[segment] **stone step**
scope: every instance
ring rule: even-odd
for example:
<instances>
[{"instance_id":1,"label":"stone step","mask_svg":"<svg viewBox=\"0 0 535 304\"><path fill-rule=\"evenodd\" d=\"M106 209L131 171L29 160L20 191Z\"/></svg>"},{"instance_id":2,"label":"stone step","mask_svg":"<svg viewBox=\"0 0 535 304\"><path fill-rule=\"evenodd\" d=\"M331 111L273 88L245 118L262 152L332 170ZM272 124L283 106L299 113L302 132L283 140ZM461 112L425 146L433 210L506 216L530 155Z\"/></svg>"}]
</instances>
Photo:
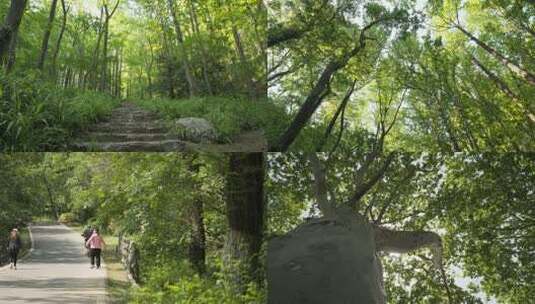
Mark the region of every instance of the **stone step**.
<instances>
[{"instance_id":1,"label":"stone step","mask_svg":"<svg viewBox=\"0 0 535 304\"><path fill-rule=\"evenodd\" d=\"M177 136L165 133L135 133L97 132L89 132L83 136L84 140L91 142L115 142L138 141L157 141L177 139Z\"/></svg>"},{"instance_id":2,"label":"stone step","mask_svg":"<svg viewBox=\"0 0 535 304\"><path fill-rule=\"evenodd\" d=\"M157 117L158 115L154 113L150 112L142 111L112 111L112 115L121 116L150 116Z\"/></svg>"},{"instance_id":3,"label":"stone step","mask_svg":"<svg viewBox=\"0 0 535 304\"><path fill-rule=\"evenodd\" d=\"M165 133L169 130L166 126L155 124L133 124L135 123L116 124L102 123L89 127L89 132L108 133L147 133L151 134L158 133Z\"/></svg>"},{"instance_id":4,"label":"stone step","mask_svg":"<svg viewBox=\"0 0 535 304\"><path fill-rule=\"evenodd\" d=\"M75 151L84 151L107 152L182 152L186 151L186 144L179 140L165 140L163 141L139 141L117 142L82 142L73 144L72 149Z\"/></svg>"}]
</instances>

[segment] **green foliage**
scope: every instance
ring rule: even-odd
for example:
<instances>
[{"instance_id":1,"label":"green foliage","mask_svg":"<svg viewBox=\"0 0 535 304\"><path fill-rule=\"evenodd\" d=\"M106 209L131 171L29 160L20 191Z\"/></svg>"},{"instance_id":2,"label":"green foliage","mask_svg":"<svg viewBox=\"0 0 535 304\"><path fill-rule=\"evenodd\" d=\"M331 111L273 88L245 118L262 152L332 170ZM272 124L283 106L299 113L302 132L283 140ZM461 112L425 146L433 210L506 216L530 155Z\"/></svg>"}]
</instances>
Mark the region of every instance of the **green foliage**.
<instances>
[{"instance_id":1,"label":"green foliage","mask_svg":"<svg viewBox=\"0 0 535 304\"><path fill-rule=\"evenodd\" d=\"M273 141L282 133L284 125L288 119L283 110L273 104L266 101L260 101L252 102L244 98L232 97L205 97L203 98L197 98L180 100L166 99L155 99L136 101L137 104L149 110L157 112L172 120L185 117L195 117L204 118L211 122L224 140L229 140L233 137L246 131L262 129L269 142Z\"/></svg>"},{"instance_id":2,"label":"green foliage","mask_svg":"<svg viewBox=\"0 0 535 304\"><path fill-rule=\"evenodd\" d=\"M74 134L83 128L107 116L117 104L116 100L105 94L75 90L62 90L43 80L39 72L29 72L24 74L7 76L0 72L0 111L0 149L10 151L60 150L68 144Z\"/></svg>"},{"instance_id":3,"label":"green foliage","mask_svg":"<svg viewBox=\"0 0 535 304\"><path fill-rule=\"evenodd\" d=\"M147 283L144 287L133 290L133 294L132 303L157 303L198 304L264 304L266 300L264 292L254 284L249 285L246 292L242 294L237 293L233 290L222 284L221 280L202 278L195 274L190 270L188 265L168 265L156 268L151 271Z\"/></svg>"},{"instance_id":4,"label":"green foliage","mask_svg":"<svg viewBox=\"0 0 535 304\"><path fill-rule=\"evenodd\" d=\"M72 223L76 222L77 218L77 217L74 213L70 212L66 213L61 214L58 220L58 222L66 224Z\"/></svg>"}]
</instances>

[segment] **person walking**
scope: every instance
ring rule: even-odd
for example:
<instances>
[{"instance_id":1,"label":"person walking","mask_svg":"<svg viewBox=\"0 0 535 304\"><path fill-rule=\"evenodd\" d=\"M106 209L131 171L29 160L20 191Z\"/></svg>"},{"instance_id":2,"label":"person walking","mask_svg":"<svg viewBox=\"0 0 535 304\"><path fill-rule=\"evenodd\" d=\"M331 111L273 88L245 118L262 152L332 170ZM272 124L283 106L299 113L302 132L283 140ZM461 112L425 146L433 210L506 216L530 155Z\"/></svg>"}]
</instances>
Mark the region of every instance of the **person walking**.
<instances>
[{"instance_id":1,"label":"person walking","mask_svg":"<svg viewBox=\"0 0 535 304\"><path fill-rule=\"evenodd\" d=\"M10 269L18 270L17 269L17 261L19 252L22 246L21 238L20 237L18 231L18 229L14 228L11 232L9 237L8 244L8 250L10 258Z\"/></svg>"},{"instance_id":2,"label":"person walking","mask_svg":"<svg viewBox=\"0 0 535 304\"><path fill-rule=\"evenodd\" d=\"M91 269L95 269L95 258L96 260L96 269L99 269L101 265L101 254L102 248L106 245L103 239L100 235L98 231L98 229L94 229L92 234L90 238L87 240L86 244L89 248L90 250L91 264Z\"/></svg>"},{"instance_id":3,"label":"person walking","mask_svg":"<svg viewBox=\"0 0 535 304\"><path fill-rule=\"evenodd\" d=\"M81 236L84 238L84 245L87 242L92 235L93 231L93 229L91 225L88 225L84 230Z\"/></svg>"}]
</instances>

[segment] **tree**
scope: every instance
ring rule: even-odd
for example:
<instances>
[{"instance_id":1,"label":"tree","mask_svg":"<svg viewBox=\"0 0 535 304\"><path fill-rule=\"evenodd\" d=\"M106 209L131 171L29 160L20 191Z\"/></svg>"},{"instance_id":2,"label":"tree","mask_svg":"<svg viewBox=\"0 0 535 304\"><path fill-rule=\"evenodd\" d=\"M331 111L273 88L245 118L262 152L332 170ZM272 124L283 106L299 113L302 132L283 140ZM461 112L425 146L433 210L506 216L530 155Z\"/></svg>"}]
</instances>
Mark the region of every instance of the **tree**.
<instances>
[{"instance_id":1,"label":"tree","mask_svg":"<svg viewBox=\"0 0 535 304\"><path fill-rule=\"evenodd\" d=\"M225 259L228 267L227 271L231 282L239 289L243 293L250 282L262 282L260 251L263 242L265 211L265 206L263 186L264 180L264 157L262 153L232 153L229 157L229 169L226 187L226 208L229 230L225 244Z\"/></svg>"},{"instance_id":2,"label":"tree","mask_svg":"<svg viewBox=\"0 0 535 304\"><path fill-rule=\"evenodd\" d=\"M20 23L21 23L24 12L26 5L26 0L12 0L9 10L5 18L4 23L0 29L0 61L4 67L7 63L8 53L11 58L13 58L9 64L9 65L14 66L14 56L16 39Z\"/></svg>"},{"instance_id":3,"label":"tree","mask_svg":"<svg viewBox=\"0 0 535 304\"><path fill-rule=\"evenodd\" d=\"M56 45L54 51L52 62L52 67L53 71L52 73L56 78L57 65L56 67L57 62L57 58L61 47L61 43L66 29L67 23L67 19L70 8L71 7L66 5L65 0L61 0L61 3L63 15L61 28L60 33L57 39Z\"/></svg>"},{"instance_id":4,"label":"tree","mask_svg":"<svg viewBox=\"0 0 535 304\"><path fill-rule=\"evenodd\" d=\"M185 50L184 45L184 36L181 27L180 22L177 18L175 9L174 5L174 1L168 0L168 7L174 24L176 37L178 46L180 50L180 54L183 66L184 71L188 85L189 95L192 97L198 94L197 83L192 74L189 62L188 55Z\"/></svg>"},{"instance_id":5,"label":"tree","mask_svg":"<svg viewBox=\"0 0 535 304\"><path fill-rule=\"evenodd\" d=\"M51 4L50 13L47 26L45 27L45 31L43 37L40 55L39 56L37 65L38 69L43 70L46 57L46 56L48 49L48 45L53 24L55 17L57 4L58 0L52 0Z\"/></svg>"},{"instance_id":6,"label":"tree","mask_svg":"<svg viewBox=\"0 0 535 304\"><path fill-rule=\"evenodd\" d=\"M111 18L113 17L120 3L120 0L117 0L111 11L107 0L103 2L104 16L104 23L103 27L104 35L103 58L102 74L100 80L100 89L103 91L108 91L110 84L110 80L108 66L108 54L109 32L109 26Z\"/></svg>"}]
</instances>

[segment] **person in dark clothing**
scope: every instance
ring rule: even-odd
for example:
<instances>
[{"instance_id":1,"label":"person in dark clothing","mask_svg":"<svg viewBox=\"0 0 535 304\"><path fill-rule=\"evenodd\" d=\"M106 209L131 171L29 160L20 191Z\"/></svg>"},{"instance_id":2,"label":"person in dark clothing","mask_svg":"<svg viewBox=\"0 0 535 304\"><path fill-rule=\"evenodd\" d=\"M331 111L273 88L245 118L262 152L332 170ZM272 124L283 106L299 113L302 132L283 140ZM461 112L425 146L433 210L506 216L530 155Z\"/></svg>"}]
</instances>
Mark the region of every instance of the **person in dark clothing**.
<instances>
[{"instance_id":1,"label":"person in dark clothing","mask_svg":"<svg viewBox=\"0 0 535 304\"><path fill-rule=\"evenodd\" d=\"M91 236L93 232L93 229L91 225L88 225L84 230L81 236L84 238L85 255L88 257L90 257L90 248L87 244L87 242Z\"/></svg>"},{"instance_id":2,"label":"person in dark clothing","mask_svg":"<svg viewBox=\"0 0 535 304\"><path fill-rule=\"evenodd\" d=\"M83 231L82 236L83 238L84 236L84 243L86 243L88 241L92 234L93 230L94 229L90 226L87 226L85 230Z\"/></svg>"},{"instance_id":3,"label":"person in dark clothing","mask_svg":"<svg viewBox=\"0 0 535 304\"><path fill-rule=\"evenodd\" d=\"M17 229L16 228L11 231L9 238L8 245L8 250L10 258L10 269L12 269L16 270L17 268L17 261L19 252L22 246L22 243Z\"/></svg>"}]
</instances>

